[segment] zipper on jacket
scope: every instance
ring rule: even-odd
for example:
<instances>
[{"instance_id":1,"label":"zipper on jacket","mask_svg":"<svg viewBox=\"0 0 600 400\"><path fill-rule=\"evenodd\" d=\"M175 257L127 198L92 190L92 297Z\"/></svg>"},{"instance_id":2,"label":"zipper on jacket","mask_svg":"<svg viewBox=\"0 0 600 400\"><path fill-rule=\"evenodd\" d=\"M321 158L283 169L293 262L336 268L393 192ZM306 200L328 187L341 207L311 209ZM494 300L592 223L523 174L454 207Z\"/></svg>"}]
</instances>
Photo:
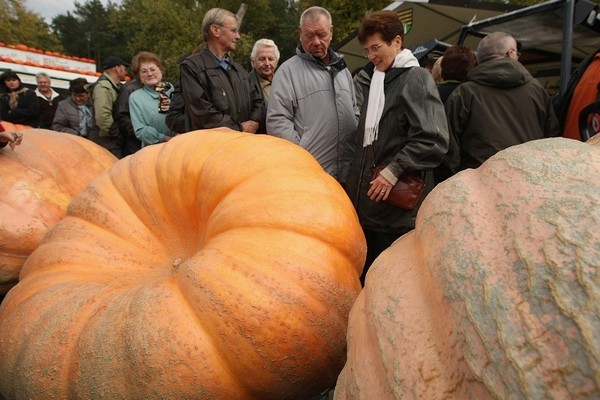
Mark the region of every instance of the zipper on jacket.
<instances>
[{"instance_id":1,"label":"zipper on jacket","mask_svg":"<svg viewBox=\"0 0 600 400\"><path fill-rule=\"evenodd\" d=\"M364 167L366 159L366 152L364 147L363 146L361 153L360 163L359 167L359 179L358 179L356 191L354 195L355 202L355 208L358 213L359 207L360 196L364 174Z\"/></svg>"}]
</instances>

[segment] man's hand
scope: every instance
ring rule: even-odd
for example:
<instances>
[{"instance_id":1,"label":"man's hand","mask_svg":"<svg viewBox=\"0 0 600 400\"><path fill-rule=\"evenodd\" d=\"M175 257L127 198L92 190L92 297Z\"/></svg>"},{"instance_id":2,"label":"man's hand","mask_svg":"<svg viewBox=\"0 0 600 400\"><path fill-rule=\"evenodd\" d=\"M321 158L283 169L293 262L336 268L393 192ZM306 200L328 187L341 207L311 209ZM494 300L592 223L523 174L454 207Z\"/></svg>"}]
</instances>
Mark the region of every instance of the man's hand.
<instances>
[{"instance_id":1,"label":"man's hand","mask_svg":"<svg viewBox=\"0 0 600 400\"><path fill-rule=\"evenodd\" d=\"M251 120L247 120L249 121L242 122L242 130L243 132L256 133L256 130L257 132L259 126L258 122Z\"/></svg>"}]
</instances>

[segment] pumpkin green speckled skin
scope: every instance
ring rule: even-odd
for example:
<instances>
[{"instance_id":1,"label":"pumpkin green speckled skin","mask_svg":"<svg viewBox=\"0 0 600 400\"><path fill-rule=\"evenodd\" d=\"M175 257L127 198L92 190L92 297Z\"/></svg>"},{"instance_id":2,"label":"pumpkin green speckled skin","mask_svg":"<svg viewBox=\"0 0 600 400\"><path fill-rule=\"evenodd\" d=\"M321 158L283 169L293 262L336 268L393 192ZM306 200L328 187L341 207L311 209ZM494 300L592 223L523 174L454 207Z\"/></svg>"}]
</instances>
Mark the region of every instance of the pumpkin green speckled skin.
<instances>
[{"instance_id":1,"label":"pumpkin green speckled skin","mask_svg":"<svg viewBox=\"0 0 600 400\"><path fill-rule=\"evenodd\" d=\"M23 135L22 144L11 150L8 145L0 150L0 298L17 283L20 271L26 259L37 246L49 229L65 215L69 202L97 176L107 171L117 160L110 152L87 139L74 135L38 129L23 129L19 126L2 122L3 127L7 130L19 130Z\"/></svg>"},{"instance_id":2,"label":"pumpkin green speckled skin","mask_svg":"<svg viewBox=\"0 0 600 400\"><path fill-rule=\"evenodd\" d=\"M600 147L567 139L556 138L534 141L502 151L475 170L466 170L438 186L426 199L418 214L416 229L399 239L377 259L351 312L348 331L348 360L336 384L335 399L479 399L600 399L600 200Z\"/></svg>"},{"instance_id":3,"label":"pumpkin green speckled skin","mask_svg":"<svg viewBox=\"0 0 600 400\"><path fill-rule=\"evenodd\" d=\"M24 265L19 283L8 295L0 309L0 392L8 399L215 399L306 399L335 384L347 356L345 339L349 310L361 289L359 278L367 248L355 211L340 185L304 149L280 138L216 129L183 134L164 144L149 146L115 164L70 203L67 216L54 227Z\"/></svg>"}]
</instances>

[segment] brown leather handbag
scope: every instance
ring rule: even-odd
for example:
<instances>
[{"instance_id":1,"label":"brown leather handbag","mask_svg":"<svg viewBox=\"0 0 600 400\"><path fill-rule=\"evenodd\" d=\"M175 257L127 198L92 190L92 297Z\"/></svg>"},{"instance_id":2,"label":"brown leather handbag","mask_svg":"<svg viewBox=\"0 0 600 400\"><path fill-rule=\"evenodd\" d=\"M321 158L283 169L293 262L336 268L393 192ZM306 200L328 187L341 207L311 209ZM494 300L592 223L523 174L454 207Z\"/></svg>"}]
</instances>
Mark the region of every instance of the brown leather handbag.
<instances>
[{"instance_id":1,"label":"brown leather handbag","mask_svg":"<svg viewBox=\"0 0 600 400\"><path fill-rule=\"evenodd\" d=\"M406 210L411 210L415 208L422 196L425 188L425 182L420 178L405 171L398 179L397 183L392 188L385 201L399 208ZM373 178L374 179L378 176L381 170L383 170L386 166L380 166L375 168Z\"/></svg>"}]
</instances>

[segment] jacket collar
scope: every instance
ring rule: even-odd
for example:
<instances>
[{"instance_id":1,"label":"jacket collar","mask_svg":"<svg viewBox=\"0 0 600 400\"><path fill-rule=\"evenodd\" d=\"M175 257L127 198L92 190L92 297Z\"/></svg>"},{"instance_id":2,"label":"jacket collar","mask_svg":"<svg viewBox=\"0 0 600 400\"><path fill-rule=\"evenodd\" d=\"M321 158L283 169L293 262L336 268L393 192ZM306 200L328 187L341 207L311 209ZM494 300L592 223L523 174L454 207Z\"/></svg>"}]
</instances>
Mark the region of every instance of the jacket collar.
<instances>
[{"instance_id":1,"label":"jacket collar","mask_svg":"<svg viewBox=\"0 0 600 400\"><path fill-rule=\"evenodd\" d=\"M36 88L35 91L36 95L41 98L43 99L52 101L53 100L60 95L59 94L51 88L51 94L49 99Z\"/></svg>"},{"instance_id":2,"label":"jacket collar","mask_svg":"<svg viewBox=\"0 0 600 400\"><path fill-rule=\"evenodd\" d=\"M205 64L206 68L216 69L217 68L222 68L219 62L217 57L206 47L204 47L199 54L202 58ZM232 69L237 70L236 66L230 56L229 58L229 67Z\"/></svg>"},{"instance_id":3,"label":"jacket collar","mask_svg":"<svg viewBox=\"0 0 600 400\"><path fill-rule=\"evenodd\" d=\"M330 48L328 49L328 53L330 61L330 65L326 65L322 60L315 58L312 54L305 52L300 43L296 50L297 55L301 58L314 63L321 69L335 69L336 71L340 71L346 68L347 64L342 56L335 52Z\"/></svg>"},{"instance_id":4,"label":"jacket collar","mask_svg":"<svg viewBox=\"0 0 600 400\"><path fill-rule=\"evenodd\" d=\"M369 84L374 73L375 68L373 63L369 62L358 74L357 80L361 83L365 84ZM412 67L406 68L392 68L387 71L385 77L384 84L387 84L392 81Z\"/></svg>"}]
</instances>

